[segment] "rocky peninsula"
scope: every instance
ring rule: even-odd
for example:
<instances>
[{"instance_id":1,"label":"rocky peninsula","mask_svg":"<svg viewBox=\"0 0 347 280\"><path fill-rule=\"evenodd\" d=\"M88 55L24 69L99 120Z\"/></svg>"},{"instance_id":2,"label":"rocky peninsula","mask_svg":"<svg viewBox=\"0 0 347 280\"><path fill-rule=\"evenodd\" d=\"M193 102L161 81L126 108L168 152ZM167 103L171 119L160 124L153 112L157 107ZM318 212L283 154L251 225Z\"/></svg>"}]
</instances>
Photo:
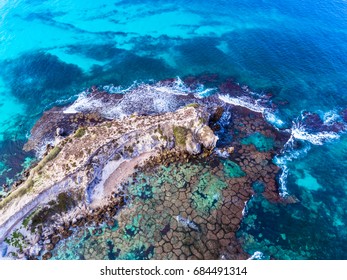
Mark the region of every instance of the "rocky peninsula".
<instances>
[{"instance_id":1,"label":"rocky peninsula","mask_svg":"<svg viewBox=\"0 0 347 280\"><path fill-rule=\"evenodd\" d=\"M243 107L228 105L216 97L201 99L191 94L178 96L162 94L163 98L171 100L163 111L158 98L145 91L145 102L131 102L134 96L139 100L145 88L124 95L108 94L93 87L87 96L92 107L79 107L79 100L72 106L52 109L46 112L33 128L30 139L25 148L38 150L41 159L23 174L23 178L13 186L11 193L0 202L0 241L3 257L8 258L42 259L59 258L64 247L75 240L83 240L99 248L86 247L84 252L72 258L89 259L117 258L192 259L248 258L247 254L243 252L235 234L240 225L248 201L255 192L252 186L256 183L263 186L262 195L274 202L283 200L278 194L277 177L281 169L271 162L289 138L289 134L275 129L266 122L262 114ZM133 111L124 116L120 112L120 103L124 111L129 103ZM287 198L285 203L295 203L295 198ZM97 238L102 235L108 241L102 242Z\"/></svg>"}]
</instances>

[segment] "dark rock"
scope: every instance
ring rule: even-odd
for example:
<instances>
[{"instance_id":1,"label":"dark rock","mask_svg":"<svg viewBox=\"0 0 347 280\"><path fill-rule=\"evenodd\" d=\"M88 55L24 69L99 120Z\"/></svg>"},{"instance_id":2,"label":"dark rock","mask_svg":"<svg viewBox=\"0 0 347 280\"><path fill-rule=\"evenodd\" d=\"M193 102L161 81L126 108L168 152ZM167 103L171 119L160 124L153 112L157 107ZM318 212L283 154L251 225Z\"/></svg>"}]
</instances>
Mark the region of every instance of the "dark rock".
<instances>
[{"instance_id":1,"label":"dark rock","mask_svg":"<svg viewBox=\"0 0 347 280\"><path fill-rule=\"evenodd\" d=\"M42 256L42 260L47 260L51 258L52 258L52 253L51 252L47 252Z\"/></svg>"},{"instance_id":2,"label":"dark rock","mask_svg":"<svg viewBox=\"0 0 347 280\"><path fill-rule=\"evenodd\" d=\"M54 245L52 244L47 244L45 247L46 250L48 251L52 251L54 249Z\"/></svg>"},{"instance_id":3,"label":"dark rock","mask_svg":"<svg viewBox=\"0 0 347 280\"><path fill-rule=\"evenodd\" d=\"M56 235L53 235L51 239L53 245L57 244L60 240L60 236Z\"/></svg>"},{"instance_id":4,"label":"dark rock","mask_svg":"<svg viewBox=\"0 0 347 280\"><path fill-rule=\"evenodd\" d=\"M215 111L210 118L210 122L213 123L215 123L219 121L222 116L224 112L224 108L219 106L220 107L217 107Z\"/></svg>"}]
</instances>

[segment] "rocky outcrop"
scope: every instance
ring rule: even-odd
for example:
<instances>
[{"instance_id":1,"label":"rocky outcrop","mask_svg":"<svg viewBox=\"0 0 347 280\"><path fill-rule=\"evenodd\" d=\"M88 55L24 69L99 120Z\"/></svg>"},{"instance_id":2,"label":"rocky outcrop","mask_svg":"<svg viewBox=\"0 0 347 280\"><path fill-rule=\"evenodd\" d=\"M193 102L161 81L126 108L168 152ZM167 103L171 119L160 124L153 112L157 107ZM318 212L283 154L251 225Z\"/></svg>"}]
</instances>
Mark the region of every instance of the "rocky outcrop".
<instances>
[{"instance_id":1,"label":"rocky outcrop","mask_svg":"<svg viewBox=\"0 0 347 280\"><path fill-rule=\"evenodd\" d=\"M66 242L77 239L90 244L83 245L76 258L91 259L120 258L130 252L137 252L141 258L170 259L244 259L249 257L242 249L236 235L247 207L248 200L254 195L261 195L273 202L296 203L295 199L285 201L279 196L276 178L280 170L273 162L273 157L280 152L291 135L277 130L266 123L262 114L243 107L225 104L217 95L202 98L193 94L179 91L177 95L164 90L165 81L153 86L140 85L123 95L100 92L94 88L90 94L80 96L72 105L48 110L31 130L31 137L25 148L29 150L41 151L42 160L30 169L14 187L11 194L0 203L0 247L2 255L15 258L44 259L55 258L60 249L60 240L70 238ZM233 96L230 90L247 95L248 89L228 83L220 88L221 93ZM219 136L218 148L213 151ZM188 85L193 89L195 81ZM106 239L115 241L105 243Z\"/></svg>"},{"instance_id":2,"label":"rocky outcrop","mask_svg":"<svg viewBox=\"0 0 347 280\"><path fill-rule=\"evenodd\" d=\"M136 165L141 163L133 160L142 156L156 154L165 149L175 149L194 154L200 153L202 148L213 149L218 139L207 125L209 114L204 106L184 107L172 113L150 116L131 116L121 120L104 121L90 126L81 127L72 134L64 138L65 128L54 128L53 132L59 137L55 147L50 149L39 163L31 169L28 178L4 200L0 204L0 243L4 240L8 233L30 213L49 203L59 210L66 211L69 207L60 203L54 204L59 194L67 193L78 202L71 206L75 209L82 209L86 211L95 202L105 201L105 197L117 188L117 181L107 179L121 167L125 175L128 169L127 162Z\"/></svg>"}]
</instances>

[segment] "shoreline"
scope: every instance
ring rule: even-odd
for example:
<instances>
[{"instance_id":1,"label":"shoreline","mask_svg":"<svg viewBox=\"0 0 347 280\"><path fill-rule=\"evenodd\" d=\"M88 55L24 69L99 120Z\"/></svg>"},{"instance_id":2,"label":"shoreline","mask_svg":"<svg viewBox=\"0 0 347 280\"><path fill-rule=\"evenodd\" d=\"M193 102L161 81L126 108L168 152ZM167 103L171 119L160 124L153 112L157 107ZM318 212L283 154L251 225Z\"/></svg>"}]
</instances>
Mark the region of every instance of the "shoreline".
<instances>
[{"instance_id":1,"label":"shoreline","mask_svg":"<svg viewBox=\"0 0 347 280\"><path fill-rule=\"evenodd\" d=\"M56 245L84 228L94 228L88 237L98 242L98 236L106 231L109 236L118 240L117 244L129 244L120 250L137 250L131 242L132 236L143 230L148 257L162 259L167 258L191 259L190 249L176 241L194 236L191 242L195 244L194 258L201 259L217 258L244 259L249 256L243 251L236 234L241 224L247 203L254 193L253 184L260 181L263 186L262 195L269 201L277 203L297 203L295 198L286 199L279 195L276 177L280 170L272 161L289 139L290 133L279 130L267 123L263 112L257 112L252 109L225 103L218 97L207 97L207 102L189 95L178 96L176 102L185 104L175 111L162 114L134 114L124 118L109 121L96 118L94 123L64 135L64 129L71 127L69 121L76 122L76 116L63 113L65 108L47 111L34 127L30 146L35 147L40 138L55 131L55 147L50 148L31 176L34 193L56 187L62 191L52 196L52 200L43 202L35 211L28 211L25 218L17 224L19 228L23 227L24 219L28 219L24 240L39 237L39 245L13 250L19 258L38 259L49 259L54 256ZM86 254L87 258L98 258L109 249L100 244L103 251ZM85 118L89 118L90 111L78 115L77 123L84 124ZM94 93L91 98L105 98L105 94ZM10 243L17 244L13 239L17 229L13 228ZM64 122L64 127L55 128L55 116L57 123ZM153 223L152 219L159 213L164 213ZM47 128L45 120L53 118ZM113 102L111 97L107 101L111 107ZM218 149L214 149L219 138L220 142ZM178 171L182 165L189 169ZM149 222L141 223L148 216ZM129 95L138 95L136 90ZM152 176L158 172L161 176ZM196 168L201 169L196 175ZM182 246L179 251L175 246ZM198 103L187 103L193 100ZM126 235L119 236L122 231Z\"/></svg>"},{"instance_id":2,"label":"shoreline","mask_svg":"<svg viewBox=\"0 0 347 280\"><path fill-rule=\"evenodd\" d=\"M79 210L92 212L104 206L114 187L122 182L134 172L134 168L144 162L151 156L155 155L157 150L167 146L174 147L178 137L186 137L185 134L194 135L189 138L184 146L177 144L177 150L185 150L195 146L200 142L207 148L214 148L217 138L203 120L208 121L208 114L205 107L187 107L172 113L147 117L131 117L117 121L111 121L93 126L80 128L73 134L65 138L61 136L55 147L48 151L47 155L30 171L30 175L23 184L4 201L0 205L0 210L2 221L0 227L4 230L2 239L9 235L9 232L15 233L17 228L24 219L29 217L35 208L38 212L31 218L43 224L52 219L53 223L61 227L63 221L70 220L79 215ZM86 201L88 189L96 193L96 199L94 198L91 205ZM45 232L45 226L32 229L33 233L41 235ZM71 233L68 224L60 233L67 238ZM30 210L23 206L23 198L31 205ZM174 127L182 127L182 136L176 133ZM116 158L114 164L112 171L112 157ZM71 207L78 212L68 212ZM101 178L106 170L105 178ZM65 217L66 210L69 217ZM23 243L27 242L23 236ZM140 155L134 157L135 153ZM19 195L14 195L16 191ZM32 237L29 232L28 237ZM107 166L111 161L111 165Z\"/></svg>"}]
</instances>

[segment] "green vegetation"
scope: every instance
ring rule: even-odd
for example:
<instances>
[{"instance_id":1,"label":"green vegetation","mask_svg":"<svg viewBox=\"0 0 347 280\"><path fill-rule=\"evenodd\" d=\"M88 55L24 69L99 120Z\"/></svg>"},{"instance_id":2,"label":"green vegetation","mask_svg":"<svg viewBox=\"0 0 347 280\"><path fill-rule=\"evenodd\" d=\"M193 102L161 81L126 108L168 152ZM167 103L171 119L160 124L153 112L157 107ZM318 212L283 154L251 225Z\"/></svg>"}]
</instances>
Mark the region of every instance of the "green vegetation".
<instances>
[{"instance_id":1,"label":"green vegetation","mask_svg":"<svg viewBox=\"0 0 347 280\"><path fill-rule=\"evenodd\" d=\"M175 139L176 142L179 146L184 147L185 147L186 143L186 138L188 131L189 130L184 127L178 126L174 126L173 128L173 132Z\"/></svg>"},{"instance_id":2,"label":"green vegetation","mask_svg":"<svg viewBox=\"0 0 347 280\"><path fill-rule=\"evenodd\" d=\"M185 108L191 107L195 108L199 108L200 106L200 105L196 103L192 103L187 105L186 104Z\"/></svg>"},{"instance_id":3,"label":"green vegetation","mask_svg":"<svg viewBox=\"0 0 347 280\"><path fill-rule=\"evenodd\" d=\"M28 179L27 186L28 189L32 189L34 185L34 181L32 179Z\"/></svg>"},{"instance_id":4,"label":"green vegetation","mask_svg":"<svg viewBox=\"0 0 347 280\"><path fill-rule=\"evenodd\" d=\"M23 196L34 188L35 183L33 179L35 172L39 173L46 164L50 161L56 158L59 153L61 152L62 148L58 146L56 146L39 162L37 166L32 169L31 174L28 178L26 182L20 187L12 192L4 200L0 202L0 209L3 209L9 202L18 197L22 197Z\"/></svg>"},{"instance_id":5,"label":"green vegetation","mask_svg":"<svg viewBox=\"0 0 347 280\"><path fill-rule=\"evenodd\" d=\"M34 215L35 215L36 211L33 212L24 219L22 225L25 227L23 228L27 228L30 222Z\"/></svg>"},{"instance_id":6,"label":"green vegetation","mask_svg":"<svg viewBox=\"0 0 347 280\"><path fill-rule=\"evenodd\" d=\"M33 189L34 183L32 179L28 179L26 183L26 184L21 187L10 193L10 195L6 197L3 201L0 202L0 209L2 209L12 200L18 197L20 197L24 195Z\"/></svg>"},{"instance_id":7,"label":"green vegetation","mask_svg":"<svg viewBox=\"0 0 347 280\"><path fill-rule=\"evenodd\" d=\"M131 154L134 152L134 147L132 146L126 146L124 149L125 151Z\"/></svg>"},{"instance_id":8,"label":"green vegetation","mask_svg":"<svg viewBox=\"0 0 347 280\"><path fill-rule=\"evenodd\" d=\"M27 243L22 233L21 233L17 230L13 232L10 238L7 238L6 237L5 242L14 247L18 248L21 253L23 250L23 246Z\"/></svg>"},{"instance_id":9,"label":"green vegetation","mask_svg":"<svg viewBox=\"0 0 347 280\"><path fill-rule=\"evenodd\" d=\"M78 128L74 135L75 138L80 138L85 135L86 131L86 128L85 127L81 127L79 128Z\"/></svg>"},{"instance_id":10,"label":"green vegetation","mask_svg":"<svg viewBox=\"0 0 347 280\"><path fill-rule=\"evenodd\" d=\"M201 117L199 117L199 125L203 124L207 122L206 119L205 119Z\"/></svg>"},{"instance_id":11,"label":"green vegetation","mask_svg":"<svg viewBox=\"0 0 347 280\"><path fill-rule=\"evenodd\" d=\"M159 133L160 137L161 140L166 141L168 140L168 138L165 134L164 136L164 133L160 126L158 124L158 128L154 130L155 133Z\"/></svg>"},{"instance_id":12,"label":"green vegetation","mask_svg":"<svg viewBox=\"0 0 347 280\"><path fill-rule=\"evenodd\" d=\"M67 212L74 204L74 200L72 196L67 193L63 192L58 195L56 205L53 206L54 210L56 210L59 212Z\"/></svg>"},{"instance_id":13,"label":"green vegetation","mask_svg":"<svg viewBox=\"0 0 347 280\"><path fill-rule=\"evenodd\" d=\"M63 192L58 195L56 200L53 200L48 203L50 207L45 207L38 211L34 213L34 214L31 218L32 223L31 224L31 230L34 231L37 226L49 220L54 214L58 213L62 213L66 212L70 209L75 205L75 201L73 197L67 193Z\"/></svg>"},{"instance_id":14,"label":"green vegetation","mask_svg":"<svg viewBox=\"0 0 347 280\"><path fill-rule=\"evenodd\" d=\"M157 131L161 136L163 136L163 132L160 126L158 124L158 127L156 131L155 132Z\"/></svg>"},{"instance_id":15,"label":"green vegetation","mask_svg":"<svg viewBox=\"0 0 347 280\"><path fill-rule=\"evenodd\" d=\"M40 163L39 161L39 163L35 169L32 170L39 171L50 161L57 157L57 156L60 152L63 149L57 146L53 148L45 158L44 157Z\"/></svg>"}]
</instances>

